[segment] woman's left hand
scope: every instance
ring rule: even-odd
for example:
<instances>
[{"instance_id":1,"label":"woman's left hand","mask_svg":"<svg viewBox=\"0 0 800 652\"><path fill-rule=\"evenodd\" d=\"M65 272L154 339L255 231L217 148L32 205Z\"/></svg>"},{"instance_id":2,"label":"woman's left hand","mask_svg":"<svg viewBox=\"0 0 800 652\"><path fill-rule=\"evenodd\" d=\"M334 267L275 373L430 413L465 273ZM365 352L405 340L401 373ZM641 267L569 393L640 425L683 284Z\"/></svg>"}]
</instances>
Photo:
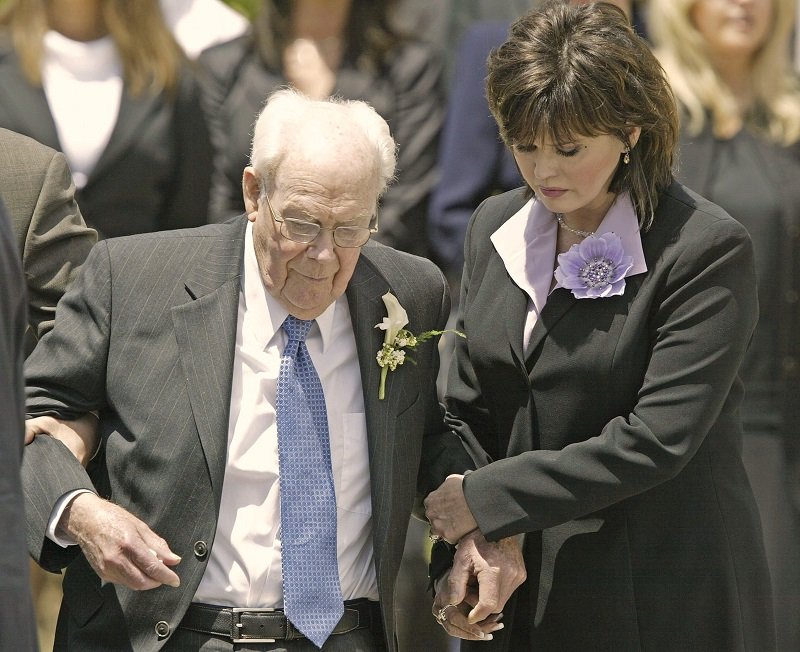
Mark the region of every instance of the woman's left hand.
<instances>
[{"instance_id":1,"label":"woman's left hand","mask_svg":"<svg viewBox=\"0 0 800 652\"><path fill-rule=\"evenodd\" d=\"M426 516L431 526L431 534L443 538L450 543L455 544L466 534L476 529L478 525L471 512L465 498L462 484L464 475L454 474L447 477L440 487L428 495L424 501Z\"/></svg>"}]
</instances>

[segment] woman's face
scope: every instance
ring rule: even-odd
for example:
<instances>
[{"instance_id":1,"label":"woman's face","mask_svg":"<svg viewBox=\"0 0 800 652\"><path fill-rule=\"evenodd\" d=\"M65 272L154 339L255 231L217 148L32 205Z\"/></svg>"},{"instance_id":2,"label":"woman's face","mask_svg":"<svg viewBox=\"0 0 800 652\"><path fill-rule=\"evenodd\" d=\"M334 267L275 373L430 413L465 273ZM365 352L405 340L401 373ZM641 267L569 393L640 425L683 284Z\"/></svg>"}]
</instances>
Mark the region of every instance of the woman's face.
<instances>
[{"instance_id":1,"label":"woman's face","mask_svg":"<svg viewBox=\"0 0 800 652\"><path fill-rule=\"evenodd\" d=\"M595 213L602 216L610 203L609 186L625 149L624 143L614 136L602 135L601 136L576 138L574 142L557 144L548 139L540 139L529 145L514 145L513 154L523 177L539 199L551 212L564 214L583 213L593 217ZM631 132L631 143L635 144L639 134L638 128Z\"/></svg>"},{"instance_id":2,"label":"woman's face","mask_svg":"<svg viewBox=\"0 0 800 652\"><path fill-rule=\"evenodd\" d=\"M774 9L774 0L697 0L692 7L690 16L694 25L706 41L712 53L718 57L740 57L744 55L751 59L768 38L772 25Z\"/></svg>"}]
</instances>

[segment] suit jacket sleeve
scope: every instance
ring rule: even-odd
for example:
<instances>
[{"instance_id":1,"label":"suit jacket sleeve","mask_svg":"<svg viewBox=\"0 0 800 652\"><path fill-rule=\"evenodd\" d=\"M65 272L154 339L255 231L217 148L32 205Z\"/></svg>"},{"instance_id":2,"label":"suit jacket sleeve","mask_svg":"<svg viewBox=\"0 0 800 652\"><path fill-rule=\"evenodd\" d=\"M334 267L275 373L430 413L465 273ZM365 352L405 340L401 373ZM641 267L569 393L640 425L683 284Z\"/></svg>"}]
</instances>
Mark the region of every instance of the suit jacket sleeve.
<instances>
[{"instance_id":1,"label":"suit jacket sleeve","mask_svg":"<svg viewBox=\"0 0 800 652\"><path fill-rule=\"evenodd\" d=\"M67 288L73 281L97 238L95 231L86 226L74 197L75 188L64 155L55 151L48 167L25 234L22 253L23 265L27 281L29 306L29 322L38 340L52 328L56 305Z\"/></svg>"},{"instance_id":2,"label":"suit jacket sleeve","mask_svg":"<svg viewBox=\"0 0 800 652\"><path fill-rule=\"evenodd\" d=\"M29 416L53 415L60 418L73 419L92 410L102 410L105 406L105 387L111 300L111 275L106 242L102 241L91 251L82 273L64 297L59 307L59 318L54 328L39 344L26 362L26 409ZM65 550L46 539L47 522L57 499L71 489L94 489L87 472L61 443L46 436L37 438L24 451L22 475L27 517L27 539L30 553L44 568L52 570L65 566L77 551L75 547Z\"/></svg>"},{"instance_id":3,"label":"suit jacket sleeve","mask_svg":"<svg viewBox=\"0 0 800 652\"><path fill-rule=\"evenodd\" d=\"M652 274L659 284L647 323L629 325L650 339L649 361L631 414L614 417L598 433L585 433L560 450L533 450L502 459L506 451L484 451L479 441L491 441L488 413L481 400L481 390L464 344L458 343L456 376L450 388L449 418L484 466L466 477L464 484L466 499L483 533L491 539L544 529L587 515L645 491L676 476L691 459L719 417L736 376L739 365L754 328L757 315L756 288L752 246L744 228L729 219L717 219L704 229L684 230L674 259Z\"/></svg>"}]
</instances>

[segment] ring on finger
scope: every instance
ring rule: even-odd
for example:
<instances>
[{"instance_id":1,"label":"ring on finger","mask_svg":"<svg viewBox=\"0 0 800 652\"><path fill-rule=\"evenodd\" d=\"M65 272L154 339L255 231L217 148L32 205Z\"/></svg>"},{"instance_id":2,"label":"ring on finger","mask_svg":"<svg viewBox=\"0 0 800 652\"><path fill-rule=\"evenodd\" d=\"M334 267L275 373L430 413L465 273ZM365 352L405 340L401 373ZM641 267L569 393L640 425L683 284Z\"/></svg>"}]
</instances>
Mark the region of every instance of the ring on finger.
<instances>
[{"instance_id":1,"label":"ring on finger","mask_svg":"<svg viewBox=\"0 0 800 652\"><path fill-rule=\"evenodd\" d=\"M443 540L443 536L435 534L431 531L430 530L428 537L431 542L436 543L442 540Z\"/></svg>"},{"instance_id":2,"label":"ring on finger","mask_svg":"<svg viewBox=\"0 0 800 652\"><path fill-rule=\"evenodd\" d=\"M439 624L444 626L447 621L448 623L446 613L448 608L458 608L453 604L447 604L438 611L435 615L436 620Z\"/></svg>"}]
</instances>

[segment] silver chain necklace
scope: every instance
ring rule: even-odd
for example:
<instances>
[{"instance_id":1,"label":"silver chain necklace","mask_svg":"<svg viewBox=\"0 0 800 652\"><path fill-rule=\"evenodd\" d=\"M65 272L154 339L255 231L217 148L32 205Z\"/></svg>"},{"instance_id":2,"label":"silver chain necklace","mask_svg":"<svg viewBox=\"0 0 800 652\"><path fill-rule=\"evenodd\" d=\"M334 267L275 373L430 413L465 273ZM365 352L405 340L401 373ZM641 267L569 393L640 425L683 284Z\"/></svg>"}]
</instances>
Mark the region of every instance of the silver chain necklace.
<instances>
[{"instance_id":1,"label":"silver chain necklace","mask_svg":"<svg viewBox=\"0 0 800 652\"><path fill-rule=\"evenodd\" d=\"M585 238L594 235L595 231L586 231L574 228L567 224L563 214L559 213L555 213L555 216L560 227L570 232Z\"/></svg>"}]
</instances>

